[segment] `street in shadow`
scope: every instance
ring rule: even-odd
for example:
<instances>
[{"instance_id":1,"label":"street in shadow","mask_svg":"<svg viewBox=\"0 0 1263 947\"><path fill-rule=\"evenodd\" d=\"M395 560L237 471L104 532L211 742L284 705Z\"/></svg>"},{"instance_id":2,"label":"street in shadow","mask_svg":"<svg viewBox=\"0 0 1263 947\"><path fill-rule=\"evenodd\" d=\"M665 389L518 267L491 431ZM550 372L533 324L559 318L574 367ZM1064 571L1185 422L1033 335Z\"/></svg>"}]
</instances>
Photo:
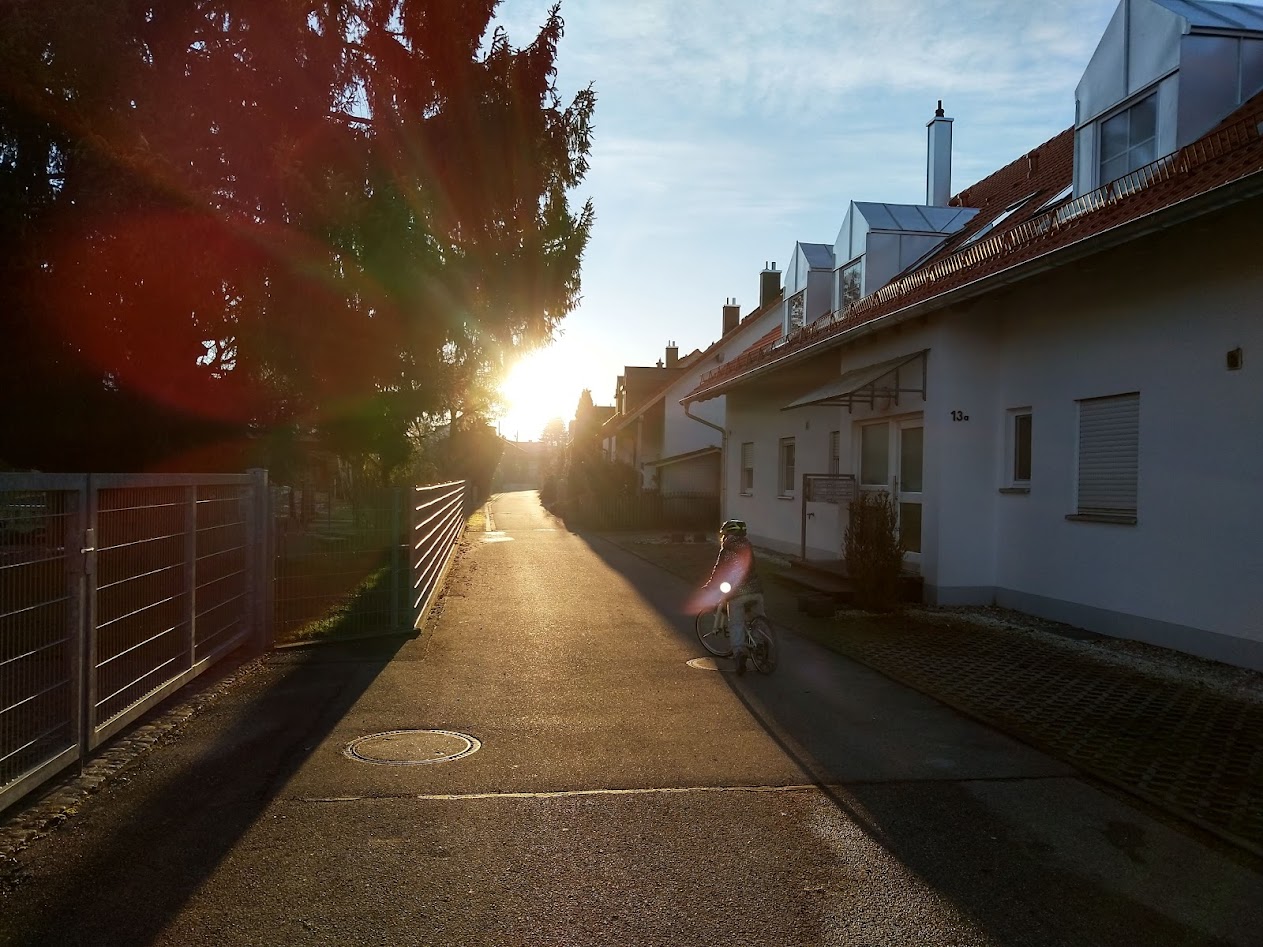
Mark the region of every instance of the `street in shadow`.
<instances>
[{"instance_id":1,"label":"street in shadow","mask_svg":"<svg viewBox=\"0 0 1263 947\"><path fill-rule=\"evenodd\" d=\"M723 673L724 680L759 725L840 813L999 943L1250 944L1263 924L1263 867L1254 859L1158 813L1144 812L1084 781L1074 771L872 671L793 635L783 620L777 623L782 641L781 664L773 675ZM695 588L595 534L580 534L590 548L631 583L694 655L703 655L686 608ZM793 605L790 595L769 591L771 620ZM716 659L722 670L732 662Z\"/></svg>"},{"instance_id":2,"label":"street in shadow","mask_svg":"<svg viewBox=\"0 0 1263 947\"><path fill-rule=\"evenodd\" d=\"M276 652L265 659L267 664L178 730L171 745L145 759L81 808L58 832L36 842L29 854L30 874L3 898L0 943L18 945L148 945L174 919L314 750L407 642L406 638L384 638ZM255 883L268 886L268 877L258 877ZM285 870L279 855L276 870Z\"/></svg>"}]
</instances>

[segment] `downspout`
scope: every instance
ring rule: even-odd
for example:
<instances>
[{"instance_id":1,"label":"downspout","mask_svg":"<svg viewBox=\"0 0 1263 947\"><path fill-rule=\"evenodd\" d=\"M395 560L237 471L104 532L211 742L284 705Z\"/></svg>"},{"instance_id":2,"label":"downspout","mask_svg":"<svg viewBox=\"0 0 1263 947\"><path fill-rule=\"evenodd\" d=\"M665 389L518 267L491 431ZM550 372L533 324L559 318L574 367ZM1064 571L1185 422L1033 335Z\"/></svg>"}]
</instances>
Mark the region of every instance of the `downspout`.
<instances>
[{"instance_id":1,"label":"downspout","mask_svg":"<svg viewBox=\"0 0 1263 947\"><path fill-rule=\"evenodd\" d=\"M726 497L727 491L726 487L727 481L726 463L727 453L728 432L723 426L715 424L690 412L691 401L681 401L685 416L697 422L721 432L721 467L720 490L720 513L721 519L727 515Z\"/></svg>"}]
</instances>

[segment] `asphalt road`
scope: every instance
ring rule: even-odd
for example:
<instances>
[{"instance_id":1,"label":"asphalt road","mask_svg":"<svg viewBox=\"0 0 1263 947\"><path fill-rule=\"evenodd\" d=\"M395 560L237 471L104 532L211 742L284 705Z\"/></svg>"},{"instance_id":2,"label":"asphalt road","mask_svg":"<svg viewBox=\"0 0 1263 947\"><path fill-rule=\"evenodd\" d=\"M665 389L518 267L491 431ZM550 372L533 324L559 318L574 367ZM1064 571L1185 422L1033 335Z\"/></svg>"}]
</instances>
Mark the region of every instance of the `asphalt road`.
<instances>
[{"instance_id":1,"label":"asphalt road","mask_svg":"<svg viewBox=\"0 0 1263 947\"><path fill-rule=\"evenodd\" d=\"M1090 945L1261 944L1263 879L1257 864L1092 787L1064 766L847 660L787 636L775 676L697 670L686 662L702 654L682 607L690 591L682 582L597 538L573 535L541 509L533 492L493 497L489 532L467 534L440 608L421 639L278 652L51 833L22 852L16 880L0 894L0 944L119 945ZM344 752L359 737L414 728L470 734L481 748L452 761L408 766L363 762Z\"/></svg>"}]
</instances>

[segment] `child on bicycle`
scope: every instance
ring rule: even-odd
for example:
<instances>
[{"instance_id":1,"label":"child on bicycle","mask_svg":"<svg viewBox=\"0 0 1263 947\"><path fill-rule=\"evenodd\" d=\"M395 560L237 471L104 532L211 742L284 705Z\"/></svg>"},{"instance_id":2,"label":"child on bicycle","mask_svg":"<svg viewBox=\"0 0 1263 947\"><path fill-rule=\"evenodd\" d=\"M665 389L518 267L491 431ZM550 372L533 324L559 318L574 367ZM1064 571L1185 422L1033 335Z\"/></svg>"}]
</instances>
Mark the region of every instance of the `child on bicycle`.
<instances>
[{"instance_id":1,"label":"child on bicycle","mask_svg":"<svg viewBox=\"0 0 1263 947\"><path fill-rule=\"evenodd\" d=\"M729 519L722 524L719 531L720 548L717 559L704 588L719 594L721 583L727 582L732 589L725 595L729 632L738 675L744 673L747 657L745 620L747 604L752 603L757 614L764 615L764 606L761 581L756 570L753 546L747 538L747 525L743 520Z\"/></svg>"}]
</instances>

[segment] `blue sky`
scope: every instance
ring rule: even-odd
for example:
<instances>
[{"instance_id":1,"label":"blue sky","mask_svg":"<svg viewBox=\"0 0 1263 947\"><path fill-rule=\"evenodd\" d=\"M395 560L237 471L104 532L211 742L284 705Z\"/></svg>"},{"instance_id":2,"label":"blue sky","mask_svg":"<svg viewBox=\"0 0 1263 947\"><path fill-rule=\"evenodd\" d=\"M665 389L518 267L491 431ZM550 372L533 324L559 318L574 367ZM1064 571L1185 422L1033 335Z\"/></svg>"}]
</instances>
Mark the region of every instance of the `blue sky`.
<instances>
[{"instance_id":1,"label":"blue sky","mask_svg":"<svg viewBox=\"0 0 1263 947\"><path fill-rule=\"evenodd\" d=\"M925 186L925 127L939 98L954 122L953 194L1023 154L1073 123L1075 87L1118 0L879 0L857 3L840 0L690 0L561 0L566 30L558 51L558 87L566 99L591 82L598 96L590 171L575 200L594 199L597 221L582 265L583 303L565 319L556 343L523 365L507 391L517 402L500 424L505 436L536 440L548 416L572 417L581 389L590 387L597 404L609 404L622 365L654 365L671 339L684 355L718 337L724 300L735 296L744 315L757 305L758 274L768 260L783 269L796 240L833 243L850 200L923 203ZM528 43L543 21L549 0L504 0L498 16L514 46Z\"/></svg>"}]
</instances>

